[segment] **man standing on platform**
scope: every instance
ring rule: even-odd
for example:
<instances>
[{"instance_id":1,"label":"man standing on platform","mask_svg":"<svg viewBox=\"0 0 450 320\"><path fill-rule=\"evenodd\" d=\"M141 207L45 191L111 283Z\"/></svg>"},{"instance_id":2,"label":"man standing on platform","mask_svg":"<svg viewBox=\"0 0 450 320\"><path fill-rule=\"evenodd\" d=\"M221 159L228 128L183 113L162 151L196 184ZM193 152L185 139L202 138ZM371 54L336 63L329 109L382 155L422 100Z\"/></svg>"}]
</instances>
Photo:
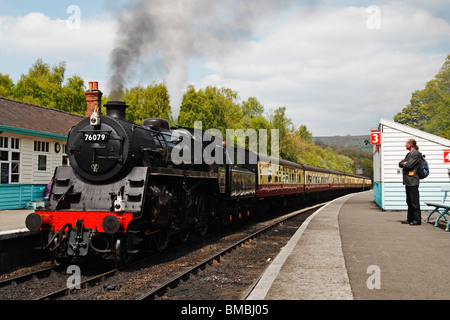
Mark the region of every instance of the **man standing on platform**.
<instances>
[{"instance_id":1,"label":"man standing on platform","mask_svg":"<svg viewBox=\"0 0 450 320\"><path fill-rule=\"evenodd\" d=\"M416 140L412 139L406 140L406 148L409 152L403 160L399 162L399 167L403 169L403 184L405 185L406 193L406 198L408 207L407 220L401 222L404 224L417 225L421 225L421 216L419 196L419 181L418 170L420 163L421 153L417 150L419 149L417 145Z\"/></svg>"}]
</instances>

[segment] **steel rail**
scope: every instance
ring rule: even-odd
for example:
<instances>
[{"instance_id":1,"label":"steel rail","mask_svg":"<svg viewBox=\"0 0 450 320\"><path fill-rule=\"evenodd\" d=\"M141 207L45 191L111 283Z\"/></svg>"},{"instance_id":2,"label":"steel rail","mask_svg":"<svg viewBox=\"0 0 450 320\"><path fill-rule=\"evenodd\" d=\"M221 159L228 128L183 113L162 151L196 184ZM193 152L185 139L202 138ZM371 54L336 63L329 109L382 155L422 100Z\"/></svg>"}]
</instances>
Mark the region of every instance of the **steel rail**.
<instances>
[{"instance_id":1,"label":"steel rail","mask_svg":"<svg viewBox=\"0 0 450 320\"><path fill-rule=\"evenodd\" d=\"M50 276L51 272L61 267L59 266L61 265L57 265L49 267L36 271L30 272L26 274L17 276L15 276L0 280L0 288L6 286L11 285L13 282L18 283L22 283L28 281L34 277L35 276L38 278L42 278Z\"/></svg>"},{"instance_id":2,"label":"steel rail","mask_svg":"<svg viewBox=\"0 0 450 320\"><path fill-rule=\"evenodd\" d=\"M90 278L80 282L80 284L81 288L85 288L89 285L91 284L95 284L105 280L108 277L112 276L122 269L123 268L116 268L96 276ZM69 294L77 289L66 287L43 296L37 298L34 300L47 300L56 299Z\"/></svg>"}]
</instances>

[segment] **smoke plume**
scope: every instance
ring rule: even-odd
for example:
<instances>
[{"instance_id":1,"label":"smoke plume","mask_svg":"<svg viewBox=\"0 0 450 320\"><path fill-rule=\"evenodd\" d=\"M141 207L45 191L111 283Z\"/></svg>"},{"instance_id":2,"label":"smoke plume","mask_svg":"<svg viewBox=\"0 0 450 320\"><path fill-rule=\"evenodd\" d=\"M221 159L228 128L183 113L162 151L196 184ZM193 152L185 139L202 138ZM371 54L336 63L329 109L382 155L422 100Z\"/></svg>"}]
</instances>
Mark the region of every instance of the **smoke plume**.
<instances>
[{"instance_id":1,"label":"smoke plume","mask_svg":"<svg viewBox=\"0 0 450 320\"><path fill-rule=\"evenodd\" d=\"M168 89L174 116L177 115L181 103L182 93L188 79L188 66L191 59L223 55L231 48L251 36L255 29L267 22L269 18L293 0L274 1L270 0L212 0L135 0L129 2L117 16L117 31L115 48L110 55L111 73L109 84L111 91L110 98L114 100L121 100L124 88L128 80L132 79L135 67L147 69L149 64L164 72L165 76L164 80ZM154 75L148 74L149 83L155 79Z\"/></svg>"}]
</instances>

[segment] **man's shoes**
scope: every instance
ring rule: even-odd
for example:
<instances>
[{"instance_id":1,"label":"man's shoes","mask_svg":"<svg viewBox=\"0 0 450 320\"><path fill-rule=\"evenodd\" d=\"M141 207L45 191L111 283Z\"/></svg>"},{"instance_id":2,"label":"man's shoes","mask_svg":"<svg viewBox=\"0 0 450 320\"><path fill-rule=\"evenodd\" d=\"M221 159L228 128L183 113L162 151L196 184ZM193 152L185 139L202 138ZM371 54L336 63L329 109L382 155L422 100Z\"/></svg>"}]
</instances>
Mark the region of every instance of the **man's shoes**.
<instances>
[{"instance_id":1,"label":"man's shoes","mask_svg":"<svg viewBox=\"0 0 450 320\"><path fill-rule=\"evenodd\" d=\"M407 220L404 220L400 222L403 224L408 224L413 223Z\"/></svg>"},{"instance_id":2,"label":"man's shoes","mask_svg":"<svg viewBox=\"0 0 450 320\"><path fill-rule=\"evenodd\" d=\"M419 221L415 221L415 220L411 222L410 225L413 226L421 225L421 222Z\"/></svg>"}]
</instances>

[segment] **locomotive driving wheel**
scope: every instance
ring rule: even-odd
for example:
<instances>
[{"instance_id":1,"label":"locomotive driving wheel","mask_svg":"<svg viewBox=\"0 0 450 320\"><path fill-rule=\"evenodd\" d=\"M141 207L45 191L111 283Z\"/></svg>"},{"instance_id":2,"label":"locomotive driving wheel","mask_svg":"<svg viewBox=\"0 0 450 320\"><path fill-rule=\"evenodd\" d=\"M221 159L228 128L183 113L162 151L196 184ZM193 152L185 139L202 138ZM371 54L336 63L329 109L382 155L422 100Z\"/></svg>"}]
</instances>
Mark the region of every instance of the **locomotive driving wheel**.
<instances>
[{"instance_id":1,"label":"locomotive driving wheel","mask_svg":"<svg viewBox=\"0 0 450 320\"><path fill-rule=\"evenodd\" d=\"M206 192L200 192L197 196L195 203L196 205L196 213L197 223L196 230L199 235L203 237L207 234L209 229L209 225L212 221L211 220L214 214L211 210L211 205L208 197Z\"/></svg>"}]
</instances>

